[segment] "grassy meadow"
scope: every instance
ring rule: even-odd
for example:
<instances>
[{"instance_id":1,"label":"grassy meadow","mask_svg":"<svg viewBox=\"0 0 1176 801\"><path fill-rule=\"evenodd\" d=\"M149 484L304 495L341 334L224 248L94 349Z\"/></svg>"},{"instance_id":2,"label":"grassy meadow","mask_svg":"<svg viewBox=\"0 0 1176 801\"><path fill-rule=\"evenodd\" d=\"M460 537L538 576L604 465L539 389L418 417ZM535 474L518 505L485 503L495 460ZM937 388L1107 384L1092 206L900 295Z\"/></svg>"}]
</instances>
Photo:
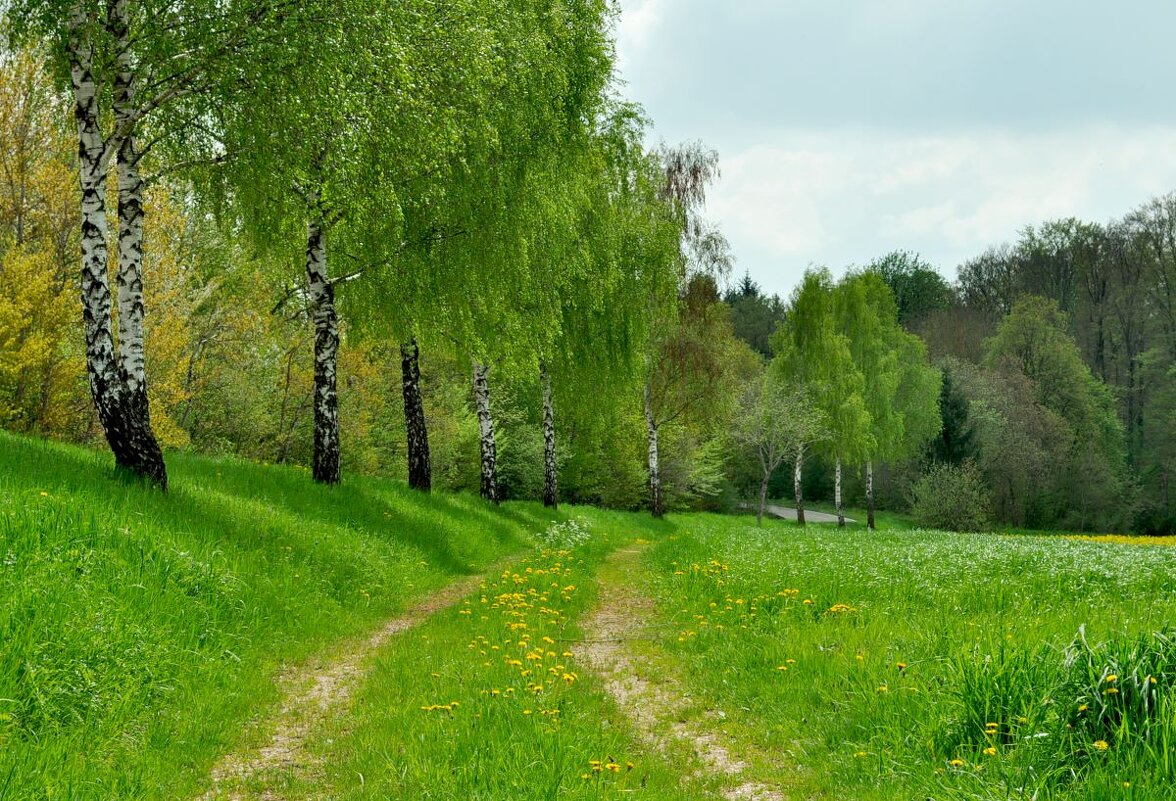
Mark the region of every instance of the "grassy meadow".
<instances>
[{"instance_id":1,"label":"grassy meadow","mask_svg":"<svg viewBox=\"0 0 1176 801\"><path fill-rule=\"evenodd\" d=\"M1176 780L1176 553L1138 538L1125 545L1063 537L961 535L894 528L873 533L787 524L734 528L728 519L698 516L649 550L641 578L675 633L645 647L651 663L671 666L697 695L700 709L718 707L726 716L725 728L792 797L879 799L1171 799Z\"/></svg>"},{"instance_id":2,"label":"grassy meadow","mask_svg":"<svg viewBox=\"0 0 1176 801\"><path fill-rule=\"evenodd\" d=\"M699 769L689 744L668 735L656 746L605 682L573 657L584 617L623 590L649 600L649 615L616 632L637 675L681 687L695 726L710 727L747 766L746 777L779 788L787 799L1027 799L1147 801L1172 798L1176 773L1176 551L1153 539L958 534L912 530L900 516L880 515L881 531L768 521L759 529L749 516L671 515L662 522L640 514L510 503L494 509L469 496L414 494L397 482L351 478L335 490L314 486L303 470L173 455L173 489L167 496L114 476L104 455L0 435L6 470L0 476L0 799L171 799L200 797L218 758L257 737L256 726L281 703L278 669L338 648L452 580L502 563L470 597L381 646L344 710L317 723L309 750L321 771L276 777L279 797L289 799L718 799L734 780ZM631 566L600 570L617 548L634 549Z\"/></svg>"}]
</instances>

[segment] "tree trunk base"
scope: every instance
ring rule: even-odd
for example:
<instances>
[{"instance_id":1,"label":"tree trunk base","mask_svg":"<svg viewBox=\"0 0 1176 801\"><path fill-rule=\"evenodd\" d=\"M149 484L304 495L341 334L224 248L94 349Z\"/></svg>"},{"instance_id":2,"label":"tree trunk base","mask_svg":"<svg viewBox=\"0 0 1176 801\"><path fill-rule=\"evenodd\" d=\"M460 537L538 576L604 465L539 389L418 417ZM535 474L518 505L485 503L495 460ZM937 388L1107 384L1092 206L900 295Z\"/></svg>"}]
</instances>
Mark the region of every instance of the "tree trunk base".
<instances>
[{"instance_id":1,"label":"tree trunk base","mask_svg":"<svg viewBox=\"0 0 1176 801\"><path fill-rule=\"evenodd\" d=\"M147 396L145 391L124 394L113 407L103 411L100 406L99 417L108 443L114 455L117 470L145 480L166 491L168 486L168 477L161 448L150 426Z\"/></svg>"}]
</instances>

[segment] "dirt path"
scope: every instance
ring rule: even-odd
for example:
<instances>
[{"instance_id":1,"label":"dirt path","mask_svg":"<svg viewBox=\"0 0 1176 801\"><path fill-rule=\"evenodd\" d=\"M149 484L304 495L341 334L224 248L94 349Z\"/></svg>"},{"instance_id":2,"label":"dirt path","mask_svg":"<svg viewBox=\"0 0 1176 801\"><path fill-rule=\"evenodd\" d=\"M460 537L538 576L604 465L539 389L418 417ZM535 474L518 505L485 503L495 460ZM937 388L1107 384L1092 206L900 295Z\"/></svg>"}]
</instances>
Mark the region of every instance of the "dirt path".
<instances>
[{"instance_id":1,"label":"dirt path","mask_svg":"<svg viewBox=\"0 0 1176 801\"><path fill-rule=\"evenodd\" d=\"M326 716L338 713L368 670L370 657L391 638L418 625L431 615L453 606L476 589L496 568L491 568L487 573L455 581L384 624L370 636L336 650L329 656L283 672L278 679L284 699L276 717L262 723L271 733L267 744L259 748L226 754L212 769L212 788L201 797L201 801L281 801L286 797L280 787L313 780L322 770L308 751L307 744L310 733Z\"/></svg>"},{"instance_id":2,"label":"dirt path","mask_svg":"<svg viewBox=\"0 0 1176 801\"><path fill-rule=\"evenodd\" d=\"M733 784L722 793L729 801L787 801L781 790L744 777L748 765L725 744L721 735L704 727L703 722L690 720L686 713L692 703L677 681L661 672L656 683L644 676L634 667L638 660L629 642L646 636L653 609L652 600L637 594L629 577L636 574L643 547L639 545L616 551L610 555L598 574L602 603L584 622L585 640L573 648L577 657L604 678L606 688L633 723L643 740L662 750L675 743L685 744L694 755L697 771L728 776Z\"/></svg>"}]
</instances>

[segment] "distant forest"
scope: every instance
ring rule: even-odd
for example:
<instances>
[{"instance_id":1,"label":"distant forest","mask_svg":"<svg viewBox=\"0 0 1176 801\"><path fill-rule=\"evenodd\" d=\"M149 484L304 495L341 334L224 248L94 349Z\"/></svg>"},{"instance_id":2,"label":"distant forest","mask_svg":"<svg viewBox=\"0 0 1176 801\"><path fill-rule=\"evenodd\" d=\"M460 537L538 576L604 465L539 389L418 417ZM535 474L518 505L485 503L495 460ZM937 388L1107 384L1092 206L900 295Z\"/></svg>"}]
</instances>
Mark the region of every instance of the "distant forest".
<instances>
[{"instance_id":1,"label":"distant forest","mask_svg":"<svg viewBox=\"0 0 1176 801\"><path fill-rule=\"evenodd\" d=\"M945 429L919 464L893 465L878 488L880 500L899 509L909 502L912 484L931 461L975 465L983 478L997 523L1029 527L1128 528L1147 533L1174 533L1170 486L1176 459L1176 193L1150 201L1107 225L1070 218L1025 227L1014 242L994 246L961 265L953 285L916 253L894 252L865 267L880 274L894 291L902 324L925 341L931 358L944 374L941 410ZM763 295L748 275L726 294L735 333L763 355L771 354L772 333L788 311L787 301ZM830 477L816 469L809 479L812 497L828 496ZM1099 420L1091 404L1114 409L1115 421ZM785 497L789 478L782 472L774 481L775 494ZM998 333L1017 340L996 348ZM1035 323L1014 335L1009 327ZM1079 357L1086 370L1078 369L1070 355Z\"/></svg>"}]
</instances>

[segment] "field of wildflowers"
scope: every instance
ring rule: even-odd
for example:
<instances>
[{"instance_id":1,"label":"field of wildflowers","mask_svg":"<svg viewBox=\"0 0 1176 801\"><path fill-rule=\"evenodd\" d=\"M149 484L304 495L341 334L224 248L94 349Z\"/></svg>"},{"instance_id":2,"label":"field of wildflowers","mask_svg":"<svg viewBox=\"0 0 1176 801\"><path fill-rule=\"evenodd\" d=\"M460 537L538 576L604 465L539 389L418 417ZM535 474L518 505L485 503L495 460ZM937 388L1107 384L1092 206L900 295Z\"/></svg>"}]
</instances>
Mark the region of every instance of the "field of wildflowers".
<instances>
[{"instance_id":1,"label":"field of wildflowers","mask_svg":"<svg viewBox=\"0 0 1176 801\"><path fill-rule=\"evenodd\" d=\"M650 550L642 576L676 634L649 645L649 659L671 664L704 704L722 710L726 728L793 797L981 799L1171 799L1176 793L1176 616L1176 562L1167 548L1142 548L1060 537L965 536L923 531L842 532L813 526L807 532L782 522L761 530L699 515Z\"/></svg>"}]
</instances>

